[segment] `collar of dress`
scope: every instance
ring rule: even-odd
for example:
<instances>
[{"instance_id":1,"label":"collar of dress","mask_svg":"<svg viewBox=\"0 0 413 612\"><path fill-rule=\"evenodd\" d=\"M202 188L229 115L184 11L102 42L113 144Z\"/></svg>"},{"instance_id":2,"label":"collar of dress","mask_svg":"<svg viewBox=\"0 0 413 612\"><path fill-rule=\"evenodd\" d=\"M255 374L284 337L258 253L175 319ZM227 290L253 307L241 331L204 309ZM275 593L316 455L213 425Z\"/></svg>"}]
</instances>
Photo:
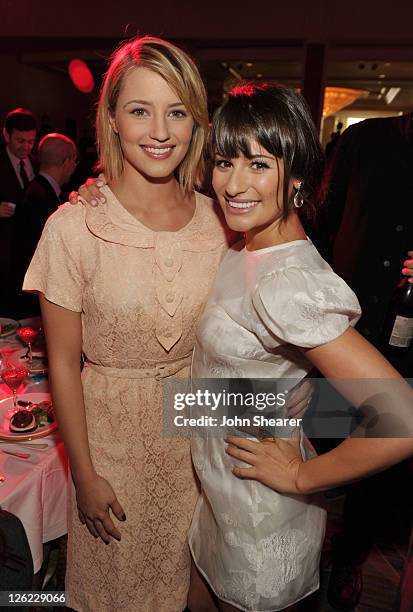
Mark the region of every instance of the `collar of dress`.
<instances>
[{"instance_id":1,"label":"collar of dress","mask_svg":"<svg viewBox=\"0 0 413 612\"><path fill-rule=\"evenodd\" d=\"M207 252L222 247L227 241L225 229L221 224L215 211L213 200L196 192L196 209L192 220L184 227L176 232L161 231L157 232L148 228L138 221L123 208L108 187L102 188L107 202L96 207L86 206L86 224L90 232L105 241L139 248L157 248L174 244L178 248L184 251L201 252Z\"/></svg>"}]
</instances>

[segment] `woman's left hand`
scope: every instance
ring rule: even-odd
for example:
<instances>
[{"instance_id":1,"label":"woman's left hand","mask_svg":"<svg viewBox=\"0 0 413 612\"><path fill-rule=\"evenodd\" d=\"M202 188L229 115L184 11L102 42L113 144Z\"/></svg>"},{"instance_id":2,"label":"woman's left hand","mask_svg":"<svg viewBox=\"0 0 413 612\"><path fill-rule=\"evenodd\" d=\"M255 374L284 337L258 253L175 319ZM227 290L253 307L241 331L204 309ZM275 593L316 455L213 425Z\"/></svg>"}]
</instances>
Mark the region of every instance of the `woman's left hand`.
<instances>
[{"instance_id":1,"label":"woman's left hand","mask_svg":"<svg viewBox=\"0 0 413 612\"><path fill-rule=\"evenodd\" d=\"M403 262L404 268L402 269L402 273L406 276L412 277L407 280L411 283L413 283L413 251L408 251L408 256L412 259L409 259Z\"/></svg>"},{"instance_id":2,"label":"woman's left hand","mask_svg":"<svg viewBox=\"0 0 413 612\"><path fill-rule=\"evenodd\" d=\"M291 419L303 418L310 404L314 392L314 388L312 384L308 379L304 379L288 396L286 404L287 417Z\"/></svg>"},{"instance_id":3,"label":"woman's left hand","mask_svg":"<svg viewBox=\"0 0 413 612\"><path fill-rule=\"evenodd\" d=\"M242 467L234 466L232 471L236 477L256 480L269 487L281 493L301 493L298 486L298 479L300 467L303 463L300 448L298 432L295 436L289 440L281 439L267 439L255 441L240 437L229 437L224 440L228 443L226 453L234 458L250 465L252 467Z\"/></svg>"}]
</instances>

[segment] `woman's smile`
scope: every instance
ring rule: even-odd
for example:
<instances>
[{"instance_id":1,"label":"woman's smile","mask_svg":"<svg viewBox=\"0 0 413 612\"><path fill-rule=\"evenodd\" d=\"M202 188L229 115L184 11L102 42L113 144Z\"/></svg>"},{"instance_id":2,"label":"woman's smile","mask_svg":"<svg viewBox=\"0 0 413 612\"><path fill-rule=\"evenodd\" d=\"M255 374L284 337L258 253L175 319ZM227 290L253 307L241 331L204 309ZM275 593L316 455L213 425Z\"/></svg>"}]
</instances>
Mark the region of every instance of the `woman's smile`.
<instances>
[{"instance_id":1,"label":"woman's smile","mask_svg":"<svg viewBox=\"0 0 413 612\"><path fill-rule=\"evenodd\" d=\"M157 145L159 146L153 145L139 145L142 149L151 159L162 160L166 159L170 157L174 149L174 145Z\"/></svg>"},{"instance_id":2,"label":"woman's smile","mask_svg":"<svg viewBox=\"0 0 413 612\"><path fill-rule=\"evenodd\" d=\"M235 198L226 198L225 199L227 211L233 214L246 214L250 212L254 209L260 204L260 200L243 199Z\"/></svg>"}]
</instances>

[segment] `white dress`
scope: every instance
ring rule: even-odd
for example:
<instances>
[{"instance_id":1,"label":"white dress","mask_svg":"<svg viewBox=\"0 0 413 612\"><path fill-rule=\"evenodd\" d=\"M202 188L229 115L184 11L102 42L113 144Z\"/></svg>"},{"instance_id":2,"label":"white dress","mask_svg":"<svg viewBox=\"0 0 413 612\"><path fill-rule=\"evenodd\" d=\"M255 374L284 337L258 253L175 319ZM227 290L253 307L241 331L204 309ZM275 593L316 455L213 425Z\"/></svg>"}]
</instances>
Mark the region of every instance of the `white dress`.
<instances>
[{"instance_id":1,"label":"white dress","mask_svg":"<svg viewBox=\"0 0 413 612\"><path fill-rule=\"evenodd\" d=\"M192 372L193 379L214 378L289 378L292 387L313 368L298 347L312 348L334 340L359 318L360 310L357 298L344 281L334 273L309 240L299 240L248 253L240 242L229 250L220 266L208 303L198 328ZM325 527L325 512L314 497L282 495L256 481L237 479L231 471L234 460L225 454L223 438L207 436L192 439L191 445L194 464L202 485L202 494L197 505L189 534L189 542L195 563L219 598L243 610L265 612L280 610L305 597L319 587L318 568ZM302 435L301 447L303 458L309 458L314 452L307 440Z\"/></svg>"}]
</instances>

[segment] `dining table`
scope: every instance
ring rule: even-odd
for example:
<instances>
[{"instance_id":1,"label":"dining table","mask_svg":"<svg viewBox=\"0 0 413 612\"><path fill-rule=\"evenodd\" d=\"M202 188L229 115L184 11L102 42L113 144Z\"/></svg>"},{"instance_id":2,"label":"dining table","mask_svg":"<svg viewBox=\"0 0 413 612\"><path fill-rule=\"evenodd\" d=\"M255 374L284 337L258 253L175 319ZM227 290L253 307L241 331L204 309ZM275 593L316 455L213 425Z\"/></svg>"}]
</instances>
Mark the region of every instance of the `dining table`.
<instances>
[{"instance_id":1,"label":"dining table","mask_svg":"<svg viewBox=\"0 0 413 612\"><path fill-rule=\"evenodd\" d=\"M23 524L31 550L35 574L42 568L44 544L67 534L68 474L68 459L58 429L45 436L24 440L20 438L6 439L0 438L0 507L17 516ZM33 393L42 397L50 397L47 372L29 375L18 389L19 398L31 397ZM0 356L11 358L25 347L16 334L11 334L6 337L0 337ZM3 382L0 386L0 408L11 394L10 389ZM19 325L37 324L39 328L42 321L31 319L20 321Z\"/></svg>"}]
</instances>

